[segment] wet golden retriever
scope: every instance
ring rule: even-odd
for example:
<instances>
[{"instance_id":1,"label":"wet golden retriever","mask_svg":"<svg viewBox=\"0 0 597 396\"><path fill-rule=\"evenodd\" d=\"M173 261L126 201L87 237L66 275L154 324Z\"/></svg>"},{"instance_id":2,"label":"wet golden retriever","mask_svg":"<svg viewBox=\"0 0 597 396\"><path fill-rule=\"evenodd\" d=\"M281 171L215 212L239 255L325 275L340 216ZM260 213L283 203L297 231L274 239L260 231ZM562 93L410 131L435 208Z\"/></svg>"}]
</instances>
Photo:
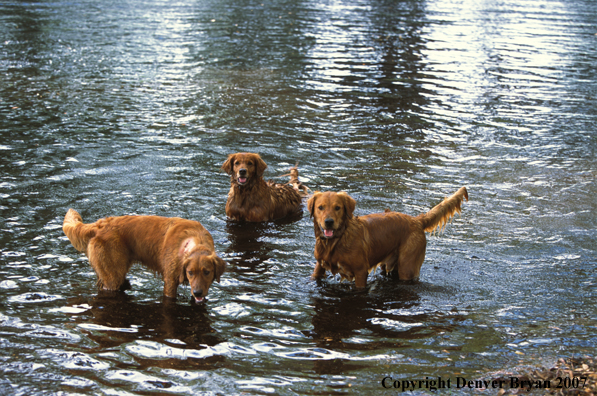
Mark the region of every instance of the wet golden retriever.
<instances>
[{"instance_id":1,"label":"wet golden retriever","mask_svg":"<svg viewBox=\"0 0 597 396\"><path fill-rule=\"evenodd\" d=\"M141 263L162 276L164 281L164 295L176 299L178 284L190 283L193 296L198 303L203 300L214 280L219 282L227 264L215 253L213 240L209 232L198 222L175 217L171 218L155 216L126 216L110 217L85 225L79 213L69 208L63 223L63 231L76 249L85 253L98 277L98 287L107 290L120 290L127 283L126 275L133 263Z\"/></svg>"},{"instance_id":2,"label":"wet golden retriever","mask_svg":"<svg viewBox=\"0 0 597 396\"><path fill-rule=\"evenodd\" d=\"M282 218L301 211L301 193L304 187L298 181L298 170L293 168L295 172L291 177L291 184L282 184L271 181L266 182L263 178L263 174L267 166L258 154L252 153L237 153L229 155L221 168L231 176L231 186L228 196L225 210L228 217L233 220L255 222L269 221Z\"/></svg>"},{"instance_id":3,"label":"wet golden retriever","mask_svg":"<svg viewBox=\"0 0 597 396\"><path fill-rule=\"evenodd\" d=\"M316 192L308 201L307 205L313 219L316 242L314 254L317 262L312 277L320 278L328 271L350 281L354 280L357 287L361 288L366 286L368 274L379 265L388 274L397 275L400 280L411 280L418 277L425 256L426 244L425 231L431 232L438 227L444 227L446 223L456 212L460 213L463 199L469 200L466 188L462 187L454 194L427 212L416 217L389 211L357 217L353 216L356 204L355 200L344 192Z\"/></svg>"}]
</instances>

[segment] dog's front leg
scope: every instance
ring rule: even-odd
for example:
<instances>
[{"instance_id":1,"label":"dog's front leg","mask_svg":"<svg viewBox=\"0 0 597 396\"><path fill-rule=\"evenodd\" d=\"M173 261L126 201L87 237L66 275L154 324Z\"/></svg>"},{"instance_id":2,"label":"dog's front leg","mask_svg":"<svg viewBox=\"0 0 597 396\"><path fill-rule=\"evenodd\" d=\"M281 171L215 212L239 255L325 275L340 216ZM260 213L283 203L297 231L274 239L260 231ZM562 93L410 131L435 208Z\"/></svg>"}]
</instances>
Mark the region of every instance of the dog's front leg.
<instances>
[{"instance_id":1,"label":"dog's front leg","mask_svg":"<svg viewBox=\"0 0 597 396\"><path fill-rule=\"evenodd\" d=\"M357 271L355 275L355 286L358 288L365 288L367 283L368 271L366 270L362 270L364 271Z\"/></svg>"},{"instance_id":2,"label":"dog's front leg","mask_svg":"<svg viewBox=\"0 0 597 396\"><path fill-rule=\"evenodd\" d=\"M320 278L324 276L326 271L322 264L319 260L317 260L316 265L313 272L311 276L312 279L316 279Z\"/></svg>"},{"instance_id":3,"label":"dog's front leg","mask_svg":"<svg viewBox=\"0 0 597 396\"><path fill-rule=\"evenodd\" d=\"M165 279L164 288L164 295L169 298L176 299L177 295L178 281L173 279Z\"/></svg>"}]
</instances>

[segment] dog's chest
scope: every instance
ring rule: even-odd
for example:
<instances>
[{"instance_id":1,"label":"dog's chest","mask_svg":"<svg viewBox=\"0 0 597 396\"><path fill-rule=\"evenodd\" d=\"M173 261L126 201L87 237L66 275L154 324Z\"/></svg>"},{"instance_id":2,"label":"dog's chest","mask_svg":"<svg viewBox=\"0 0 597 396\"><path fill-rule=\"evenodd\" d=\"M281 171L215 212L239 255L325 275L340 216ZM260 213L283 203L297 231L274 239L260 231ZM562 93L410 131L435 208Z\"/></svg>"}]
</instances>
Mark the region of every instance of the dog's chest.
<instances>
[{"instance_id":1,"label":"dog's chest","mask_svg":"<svg viewBox=\"0 0 597 396\"><path fill-rule=\"evenodd\" d=\"M343 265L341 262L331 262L323 261L323 267L334 275L339 274L342 280L346 280L350 281L354 280L354 274L351 267Z\"/></svg>"},{"instance_id":2,"label":"dog's chest","mask_svg":"<svg viewBox=\"0 0 597 396\"><path fill-rule=\"evenodd\" d=\"M320 245L316 246L315 255L316 259L322 263L323 268L335 275L339 274L342 278L350 281L354 279L354 272L352 267L349 262L346 261L346 256L342 254L338 254L334 249L335 245L328 245L324 242Z\"/></svg>"}]
</instances>

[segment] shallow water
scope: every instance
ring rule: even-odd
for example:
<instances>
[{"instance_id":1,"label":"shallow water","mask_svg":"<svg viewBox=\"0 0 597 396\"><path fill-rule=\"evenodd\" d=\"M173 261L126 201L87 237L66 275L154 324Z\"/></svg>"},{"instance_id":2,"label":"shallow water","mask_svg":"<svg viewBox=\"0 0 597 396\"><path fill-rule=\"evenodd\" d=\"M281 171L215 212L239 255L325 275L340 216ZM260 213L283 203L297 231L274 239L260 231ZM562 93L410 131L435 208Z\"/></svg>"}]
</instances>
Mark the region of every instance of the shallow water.
<instances>
[{"instance_id":1,"label":"shallow water","mask_svg":"<svg viewBox=\"0 0 597 396\"><path fill-rule=\"evenodd\" d=\"M597 3L588 0L550 1L291 1L256 2L238 1L3 3L0 7L0 296L1 394L271 394L337 394L383 392L382 378L418 380L433 377L494 378L529 366L550 365L556 358L593 353L597 345L596 220ZM269 165L266 176L274 179L300 160L301 180L313 190L345 190L358 200L357 215L392 209L413 215L425 211L465 184L471 199L442 234L430 236L419 282L398 283L371 273L366 292L331 278L317 284L308 278L314 266L312 224L306 210L301 217L263 224L239 224L225 220L224 207L230 180L219 168L229 152L258 151ZM123 294L98 294L89 261L69 244L60 227L69 207L76 208L87 222L111 215L150 214L198 219L213 235L218 252L230 264L220 283L211 288L206 305L191 304L188 287L180 288L177 302L162 299L162 281L140 266L128 274L133 289Z\"/></svg>"}]
</instances>

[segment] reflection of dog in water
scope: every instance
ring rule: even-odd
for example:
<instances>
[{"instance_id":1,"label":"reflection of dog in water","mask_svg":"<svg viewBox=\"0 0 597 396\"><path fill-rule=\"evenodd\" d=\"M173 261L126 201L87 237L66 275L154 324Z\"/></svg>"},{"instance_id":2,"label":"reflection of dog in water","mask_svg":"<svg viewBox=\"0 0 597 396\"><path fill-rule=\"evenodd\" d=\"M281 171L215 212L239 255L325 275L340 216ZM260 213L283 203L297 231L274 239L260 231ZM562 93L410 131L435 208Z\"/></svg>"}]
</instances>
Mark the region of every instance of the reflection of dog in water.
<instances>
[{"instance_id":1,"label":"reflection of dog in water","mask_svg":"<svg viewBox=\"0 0 597 396\"><path fill-rule=\"evenodd\" d=\"M315 256L317 261L312 277L320 278L328 271L335 275L339 273L343 279L354 280L357 287L366 287L368 273L379 265L385 273L397 275L400 280L410 280L418 277L425 256L426 242L425 231L431 232L444 225L456 212L460 213L462 201L469 198L466 188L462 187L454 194L427 212L416 217L389 211L357 217L352 216L357 202L345 192L317 192L308 200L308 208L313 218L316 239Z\"/></svg>"},{"instance_id":2,"label":"reflection of dog in water","mask_svg":"<svg viewBox=\"0 0 597 396\"><path fill-rule=\"evenodd\" d=\"M453 332L455 323L460 323L466 318L457 312L448 312L427 301L430 297L432 301L450 296L456 291L450 286L439 286L423 282L402 282L398 285L389 278L381 278L375 281L375 286L367 290L353 288L344 283L333 283L324 288L319 288L320 293L315 294L310 303L313 313L311 317L312 329L304 331L305 336L310 337L319 349L334 351L341 350L344 354L360 356L363 351L398 351L402 348L425 344L425 340L435 339L440 334ZM335 359L314 359L313 364L314 371L319 374L342 374L364 362L348 357Z\"/></svg>"},{"instance_id":3,"label":"reflection of dog in water","mask_svg":"<svg viewBox=\"0 0 597 396\"><path fill-rule=\"evenodd\" d=\"M86 254L98 277L98 287L107 290L118 290L127 286L126 275L133 263L137 262L162 275L164 282L164 295L171 298L176 298L178 284L189 283L195 300L200 303L207 294L210 286L214 280L218 282L227 264L215 253L213 240L209 232L198 222L175 217L171 218L155 216L129 216L109 217L90 224L84 224L80 215L74 209L69 209L63 222L63 231L77 250Z\"/></svg>"},{"instance_id":4,"label":"reflection of dog in water","mask_svg":"<svg viewBox=\"0 0 597 396\"><path fill-rule=\"evenodd\" d=\"M89 329L88 336L102 348L112 348L142 339L150 339L164 344L178 350L193 350L200 351L209 346L214 346L223 341L217 331L213 328L206 304L178 304L172 299L166 298L162 301L158 302L137 303L134 298L123 293L111 293L100 290L97 295L89 299L77 296L69 299L69 305L73 306L87 307L86 311L80 312L75 318L82 328ZM215 359L220 361L224 358L208 354L208 361L195 359L192 366L198 368ZM170 340L181 340L184 344L170 342ZM188 360L180 365L188 365Z\"/></svg>"}]
</instances>

